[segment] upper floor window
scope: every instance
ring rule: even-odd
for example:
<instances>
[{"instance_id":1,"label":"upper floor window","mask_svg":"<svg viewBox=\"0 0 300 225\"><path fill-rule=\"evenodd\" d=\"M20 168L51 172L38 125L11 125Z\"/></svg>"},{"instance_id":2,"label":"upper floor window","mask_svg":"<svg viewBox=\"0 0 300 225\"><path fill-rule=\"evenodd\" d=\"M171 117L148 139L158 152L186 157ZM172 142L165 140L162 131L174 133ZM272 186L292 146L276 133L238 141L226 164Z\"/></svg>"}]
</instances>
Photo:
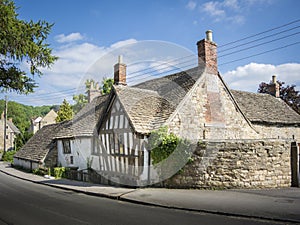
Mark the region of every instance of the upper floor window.
<instances>
[{"instance_id":1,"label":"upper floor window","mask_svg":"<svg viewBox=\"0 0 300 225\"><path fill-rule=\"evenodd\" d=\"M72 152L71 151L70 140L64 140L62 141L63 145L63 152L64 154L68 154Z\"/></svg>"}]
</instances>

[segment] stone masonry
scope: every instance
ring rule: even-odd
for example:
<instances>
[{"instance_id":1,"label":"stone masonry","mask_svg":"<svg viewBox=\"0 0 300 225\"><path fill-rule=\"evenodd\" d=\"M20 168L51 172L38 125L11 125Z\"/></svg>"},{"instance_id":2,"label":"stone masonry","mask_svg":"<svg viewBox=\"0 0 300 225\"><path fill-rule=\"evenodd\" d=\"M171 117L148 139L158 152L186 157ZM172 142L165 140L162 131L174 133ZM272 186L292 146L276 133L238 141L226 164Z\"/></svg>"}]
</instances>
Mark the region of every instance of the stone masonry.
<instances>
[{"instance_id":1,"label":"stone masonry","mask_svg":"<svg viewBox=\"0 0 300 225\"><path fill-rule=\"evenodd\" d=\"M291 142L284 140L235 140L233 141L228 141L204 142L198 143L196 150L193 154L191 162L184 166L182 170L175 175L164 182L163 186L174 188L260 188L291 187L291 175L290 152Z\"/></svg>"}]
</instances>

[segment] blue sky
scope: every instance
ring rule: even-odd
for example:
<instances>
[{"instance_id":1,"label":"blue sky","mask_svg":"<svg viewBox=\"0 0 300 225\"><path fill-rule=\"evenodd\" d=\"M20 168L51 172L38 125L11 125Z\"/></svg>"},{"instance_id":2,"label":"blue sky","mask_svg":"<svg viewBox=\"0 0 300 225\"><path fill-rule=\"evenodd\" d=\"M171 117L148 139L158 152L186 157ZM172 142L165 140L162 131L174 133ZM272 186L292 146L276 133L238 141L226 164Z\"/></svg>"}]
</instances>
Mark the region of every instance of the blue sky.
<instances>
[{"instance_id":1,"label":"blue sky","mask_svg":"<svg viewBox=\"0 0 300 225\"><path fill-rule=\"evenodd\" d=\"M130 62L132 66L128 66L128 74L148 65L141 63L144 57L148 59L156 59L156 66L164 62L163 58L170 60L167 56L163 56L161 46L167 49L170 45L174 51L174 58L179 58L189 54L196 54L196 42L205 37L205 31L209 29L213 30L213 37L219 48L219 70L230 87L236 89L251 91L256 91L259 83L263 81L268 82L273 74L276 74L279 80L300 86L300 43L296 44L300 39L300 14L300 1L288 0L225 0L215 1L193 0L184 0L120 1L112 1L90 0L86 1L56 0L47 1L29 0L15 0L18 7L19 18L26 20L44 20L55 24L49 37L48 42L53 49L53 53L60 58L51 69L43 70L45 75L37 79L39 86L35 93L27 96L20 96L9 92L9 99L25 104L30 105L61 104L64 98L72 103L72 95L83 91L82 86L84 80L90 78L88 74L91 69L96 70L97 76L92 78L100 82L105 77L109 77L112 72L113 64L118 60L114 54L109 58L102 58L110 52L120 53L115 49L124 50L124 46L140 43L148 43L138 46L144 46L135 51L141 61ZM225 46L223 45L294 21L298 21L293 23L231 45ZM158 50L150 56L142 53L146 51L146 46ZM272 50L270 52L253 57L250 56ZM253 41L238 48L232 48L238 45ZM236 53L225 56L225 54L235 51L241 51ZM102 66L93 67L99 60ZM152 40L151 45L145 40ZM235 61L242 58L248 58L243 60ZM101 69L105 64L106 70ZM282 49L274 51L273 50L282 47ZM125 56L123 61L127 64Z\"/></svg>"}]
</instances>

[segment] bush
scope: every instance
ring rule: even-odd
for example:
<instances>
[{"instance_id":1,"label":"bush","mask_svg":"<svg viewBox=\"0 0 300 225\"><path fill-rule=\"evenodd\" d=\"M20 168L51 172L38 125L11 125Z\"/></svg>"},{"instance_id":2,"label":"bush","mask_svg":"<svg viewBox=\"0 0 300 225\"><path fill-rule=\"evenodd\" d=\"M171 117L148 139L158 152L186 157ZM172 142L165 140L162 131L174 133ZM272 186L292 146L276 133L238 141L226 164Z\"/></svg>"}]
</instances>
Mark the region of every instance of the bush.
<instances>
[{"instance_id":1,"label":"bush","mask_svg":"<svg viewBox=\"0 0 300 225\"><path fill-rule=\"evenodd\" d=\"M66 168L64 167L55 167L54 170L54 175L56 179L59 179L65 177Z\"/></svg>"},{"instance_id":2,"label":"bush","mask_svg":"<svg viewBox=\"0 0 300 225\"><path fill-rule=\"evenodd\" d=\"M2 160L8 162L13 163L13 156L15 155L16 151L7 151L5 152L4 152L2 156Z\"/></svg>"},{"instance_id":3,"label":"bush","mask_svg":"<svg viewBox=\"0 0 300 225\"><path fill-rule=\"evenodd\" d=\"M172 133L168 133L168 128L164 126L157 130L151 133L148 144L148 148L151 152L150 154L153 166L161 179L165 179L177 173L181 172L184 165L191 162L192 154L191 150L193 149L190 141L186 139L181 138L176 135Z\"/></svg>"}]
</instances>

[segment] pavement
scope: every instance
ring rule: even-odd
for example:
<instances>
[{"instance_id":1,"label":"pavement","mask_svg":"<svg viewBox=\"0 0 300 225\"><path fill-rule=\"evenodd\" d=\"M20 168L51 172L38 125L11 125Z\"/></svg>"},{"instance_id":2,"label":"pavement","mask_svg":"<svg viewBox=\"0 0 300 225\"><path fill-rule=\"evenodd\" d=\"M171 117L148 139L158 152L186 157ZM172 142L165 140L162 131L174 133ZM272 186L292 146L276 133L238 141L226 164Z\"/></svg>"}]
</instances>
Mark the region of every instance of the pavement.
<instances>
[{"instance_id":1,"label":"pavement","mask_svg":"<svg viewBox=\"0 0 300 225\"><path fill-rule=\"evenodd\" d=\"M264 189L239 189L217 190L181 189L149 188L125 188L94 184L64 179L47 179L43 177L21 171L11 167L9 163L0 162L0 171L8 175L28 181L43 185L47 185L53 187L82 193L95 196L105 197L122 201L174 209L211 213L223 215L261 219L282 222L300 223L300 188Z\"/></svg>"}]
</instances>

